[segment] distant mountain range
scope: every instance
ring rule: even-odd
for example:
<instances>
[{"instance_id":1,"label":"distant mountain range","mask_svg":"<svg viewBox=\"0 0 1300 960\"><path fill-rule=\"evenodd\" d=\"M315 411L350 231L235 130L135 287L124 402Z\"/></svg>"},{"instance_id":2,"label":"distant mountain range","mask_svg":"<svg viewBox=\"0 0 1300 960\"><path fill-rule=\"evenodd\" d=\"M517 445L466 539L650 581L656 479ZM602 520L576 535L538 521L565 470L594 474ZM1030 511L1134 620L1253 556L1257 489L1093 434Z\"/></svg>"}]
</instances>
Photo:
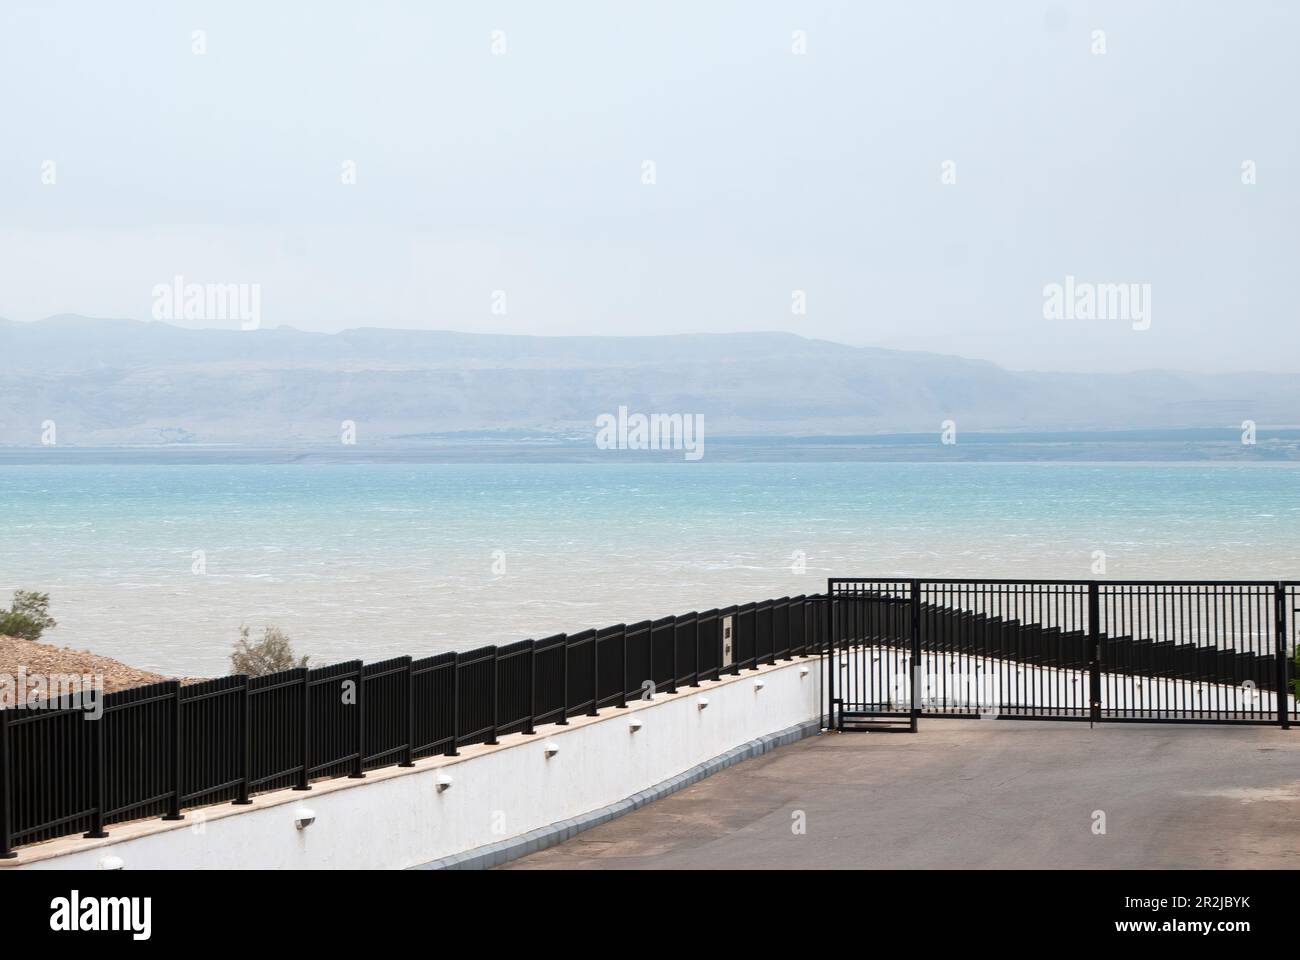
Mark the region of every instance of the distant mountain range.
<instances>
[{"instance_id":1,"label":"distant mountain range","mask_svg":"<svg viewBox=\"0 0 1300 960\"><path fill-rule=\"evenodd\" d=\"M308 445L338 443L342 421L355 421L359 444L417 442L446 434L510 438L593 437L596 417L622 407L646 413L703 414L709 435L784 437L939 431L942 421L953 420L960 431L1090 431L1196 427L1236 428L1245 419L1276 427L1300 425L1300 375L1252 373L1212 375L1159 371L1107 374L1009 372L991 363L933 354L855 347L783 333L633 337L540 337L366 328L325 335L282 328L249 331L181 328L162 323L61 316L33 323L0 322L0 445L39 445L43 421L55 421L59 445L216 443Z\"/></svg>"}]
</instances>

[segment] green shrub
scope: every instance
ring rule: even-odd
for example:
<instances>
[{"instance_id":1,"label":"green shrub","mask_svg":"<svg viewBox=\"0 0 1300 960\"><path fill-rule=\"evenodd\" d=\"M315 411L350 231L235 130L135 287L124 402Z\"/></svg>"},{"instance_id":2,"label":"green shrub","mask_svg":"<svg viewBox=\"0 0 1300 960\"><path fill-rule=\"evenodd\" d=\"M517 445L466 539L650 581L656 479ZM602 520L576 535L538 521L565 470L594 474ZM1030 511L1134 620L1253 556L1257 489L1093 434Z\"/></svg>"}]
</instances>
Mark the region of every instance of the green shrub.
<instances>
[{"instance_id":1,"label":"green shrub","mask_svg":"<svg viewBox=\"0 0 1300 960\"><path fill-rule=\"evenodd\" d=\"M57 622L50 616L48 610L50 601L49 594L19 589L14 592L11 608L7 610L0 610L0 635L8 635L31 641L39 640L43 632L56 626Z\"/></svg>"},{"instance_id":2,"label":"green shrub","mask_svg":"<svg viewBox=\"0 0 1300 960\"><path fill-rule=\"evenodd\" d=\"M296 667L306 667L309 657L296 658L289 637L280 628L273 626L266 627L260 640L252 640L249 627L243 624L240 628L240 636L231 655L232 673L260 676Z\"/></svg>"}]
</instances>

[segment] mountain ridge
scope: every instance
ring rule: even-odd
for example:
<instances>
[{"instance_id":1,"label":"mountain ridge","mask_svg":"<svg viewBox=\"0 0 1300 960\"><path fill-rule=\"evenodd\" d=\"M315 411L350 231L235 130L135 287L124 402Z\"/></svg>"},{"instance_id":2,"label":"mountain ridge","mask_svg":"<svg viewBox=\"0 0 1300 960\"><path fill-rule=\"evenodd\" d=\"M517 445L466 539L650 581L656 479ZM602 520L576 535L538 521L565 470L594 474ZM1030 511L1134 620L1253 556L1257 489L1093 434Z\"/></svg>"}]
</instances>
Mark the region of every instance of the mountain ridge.
<instances>
[{"instance_id":1,"label":"mountain ridge","mask_svg":"<svg viewBox=\"0 0 1300 960\"><path fill-rule=\"evenodd\" d=\"M1300 423L1300 374L1204 374L1167 370L1093 374L1005 370L990 361L840 344L787 332L562 337L369 327L325 334L284 327L250 330L184 328L160 321L102 320L67 314L28 323L0 320L0 444L38 444L42 422L55 421L60 444L197 443L326 443L337 440L342 420L352 420L368 442L425 434L513 430L555 435L594 434L596 416L625 406L634 411L702 414L712 434L789 436L934 431L950 419L963 431L1231 427L1247 420L1279 427Z\"/></svg>"}]
</instances>

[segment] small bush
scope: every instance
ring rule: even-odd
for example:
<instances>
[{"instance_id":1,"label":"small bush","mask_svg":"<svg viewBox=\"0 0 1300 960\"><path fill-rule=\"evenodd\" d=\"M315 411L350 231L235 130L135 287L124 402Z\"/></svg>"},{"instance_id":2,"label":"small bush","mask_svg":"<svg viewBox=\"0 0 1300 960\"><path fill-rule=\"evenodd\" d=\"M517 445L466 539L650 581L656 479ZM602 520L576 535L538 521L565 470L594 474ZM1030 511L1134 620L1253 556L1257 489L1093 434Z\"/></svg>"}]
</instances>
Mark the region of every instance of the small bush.
<instances>
[{"instance_id":1,"label":"small bush","mask_svg":"<svg viewBox=\"0 0 1300 960\"><path fill-rule=\"evenodd\" d=\"M49 594L20 589L14 592L11 608L7 610L0 610L0 635L8 635L31 641L39 640L43 632L56 626L57 622L50 616L48 610L50 601Z\"/></svg>"},{"instance_id":2,"label":"small bush","mask_svg":"<svg viewBox=\"0 0 1300 960\"><path fill-rule=\"evenodd\" d=\"M243 625L231 655L232 673L260 676L296 667L306 667L309 657L296 658L289 638L279 627L267 626L260 640L252 640L249 626Z\"/></svg>"}]
</instances>

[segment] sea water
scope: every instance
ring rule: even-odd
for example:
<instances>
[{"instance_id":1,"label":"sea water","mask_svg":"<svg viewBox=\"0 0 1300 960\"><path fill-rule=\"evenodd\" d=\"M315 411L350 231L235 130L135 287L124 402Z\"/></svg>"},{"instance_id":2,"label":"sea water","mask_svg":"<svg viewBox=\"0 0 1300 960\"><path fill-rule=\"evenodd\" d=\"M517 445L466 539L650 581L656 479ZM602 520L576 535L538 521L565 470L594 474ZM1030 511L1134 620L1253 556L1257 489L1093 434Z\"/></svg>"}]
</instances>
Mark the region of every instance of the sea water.
<instances>
[{"instance_id":1,"label":"sea water","mask_svg":"<svg viewBox=\"0 0 1300 960\"><path fill-rule=\"evenodd\" d=\"M825 577L893 575L1010 578L1300 578L1300 468L1291 465L924 463L705 463L652 464L254 464L0 466L0 604L18 587L48 591L58 625L45 639L168 674L207 677L229 672L229 652L241 626L279 625L314 663L435 653L824 589Z\"/></svg>"}]
</instances>

